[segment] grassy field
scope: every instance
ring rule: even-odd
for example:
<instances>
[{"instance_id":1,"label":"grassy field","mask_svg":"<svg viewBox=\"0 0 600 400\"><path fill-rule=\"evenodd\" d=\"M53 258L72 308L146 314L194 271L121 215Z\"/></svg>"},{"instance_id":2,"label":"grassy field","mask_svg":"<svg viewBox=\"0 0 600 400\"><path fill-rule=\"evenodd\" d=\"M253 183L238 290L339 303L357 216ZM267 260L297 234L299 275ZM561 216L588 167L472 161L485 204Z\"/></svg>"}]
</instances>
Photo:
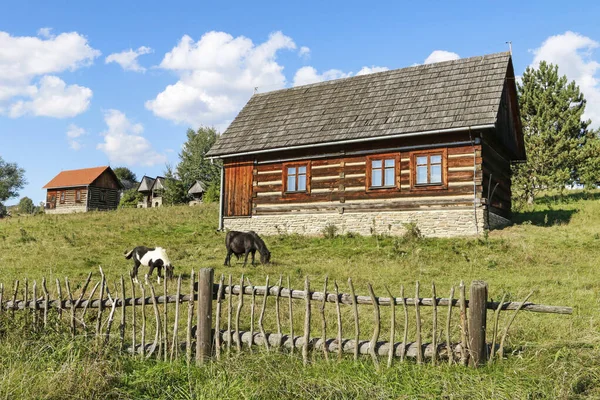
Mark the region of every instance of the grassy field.
<instances>
[{"instance_id":1,"label":"grassy field","mask_svg":"<svg viewBox=\"0 0 600 400\"><path fill-rule=\"evenodd\" d=\"M491 299L498 300L506 292L510 300L519 301L534 288L533 303L573 306L573 316L521 313L511 329L509 345L513 352L503 362L473 370L457 366L429 366L407 362L376 372L370 360L327 362L318 357L305 369L298 355L257 353L237 355L201 368L188 368L182 363L169 364L153 360L144 362L96 347L84 338L70 339L67 332L32 333L6 321L0 332L0 398L166 398L445 398L449 399L520 398L600 398L600 278L600 193L588 195L574 194L557 203L548 197L530 211L516 214L514 226L490 233L488 238L404 240L400 238L339 236L329 239L284 235L264 238L272 253L272 265L223 267L225 234L216 232L217 207L213 205L54 216L17 217L0 221L0 281L10 288L14 279L65 278L80 284L91 270L96 274L100 265L112 280L129 272L131 262L123 258L123 251L137 245L165 246L176 269L187 281L191 268L214 267L216 275L233 274L236 283L243 272L255 285L263 284L265 276L290 276L293 287L302 289L304 276L310 276L314 290L321 290L325 274L339 282L342 291L347 291L346 279L352 277L359 294L367 294L366 285L370 281L378 295L385 295L385 285L398 295L401 283L407 287L407 294L412 296L416 279L422 283L422 296L430 296L430 283L435 280L439 295L446 297L452 285L477 279L487 280ZM387 335L387 314L385 309L382 335ZM349 316L345 315L344 326L351 327Z\"/></svg>"}]
</instances>

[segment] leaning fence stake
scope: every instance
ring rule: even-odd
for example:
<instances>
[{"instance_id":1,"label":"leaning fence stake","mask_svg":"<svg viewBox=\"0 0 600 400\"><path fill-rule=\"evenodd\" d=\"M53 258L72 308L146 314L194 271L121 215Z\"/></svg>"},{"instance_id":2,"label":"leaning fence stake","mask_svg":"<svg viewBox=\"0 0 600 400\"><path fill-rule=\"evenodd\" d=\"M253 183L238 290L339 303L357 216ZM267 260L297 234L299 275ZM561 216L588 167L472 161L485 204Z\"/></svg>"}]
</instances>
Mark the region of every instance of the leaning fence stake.
<instances>
[{"instance_id":1,"label":"leaning fence stake","mask_svg":"<svg viewBox=\"0 0 600 400\"><path fill-rule=\"evenodd\" d=\"M146 331L146 309L145 305L146 299L145 287L141 282L140 284L141 291L142 297L142 304L141 315L142 319L141 336L141 349L140 353L143 359L146 355L146 343L145 339Z\"/></svg>"},{"instance_id":2,"label":"leaning fence stake","mask_svg":"<svg viewBox=\"0 0 600 400\"><path fill-rule=\"evenodd\" d=\"M42 287L44 294L44 306L43 325L45 329L47 326L47 320L49 305L49 294L46 283L46 279L44 276L42 279Z\"/></svg>"},{"instance_id":3,"label":"leaning fence stake","mask_svg":"<svg viewBox=\"0 0 600 400\"><path fill-rule=\"evenodd\" d=\"M135 286L132 275L130 274L129 273L132 291L132 342L133 354L137 353L136 352L136 303L137 303L136 299Z\"/></svg>"},{"instance_id":4,"label":"leaning fence stake","mask_svg":"<svg viewBox=\"0 0 600 400\"><path fill-rule=\"evenodd\" d=\"M391 310L390 336L388 358L387 366L389 369L392 365L394 353L395 333L395 325L396 315L395 310L396 300L387 286L386 285L386 290L390 298Z\"/></svg>"},{"instance_id":5,"label":"leaning fence stake","mask_svg":"<svg viewBox=\"0 0 600 400\"><path fill-rule=\"evenodd\" d=\"M404 292L404 287L405 286L401 285L400 293L402 301L404 316L404 326L403 339L402 346L401 361L404 361L406 354L407 350L408 330L409 314L408 316L407 301Z\"/></svg>"},{"instance_id":6,"label":"leaning fence stake","mask_svg":"<svg viewBox=\"0 0 600 400\"><path fill-rule=\"evenodd\" d=\"M373 304L374 312L374 330L373 335L369 344L369 352L372 358L374 363L377 370L379 370L379 363L376 350L377 341L379 337L380 331L380 316L379 303L375 295L371 284L369 282L367 285L371 299ZM393 347L393 341L389 345Z\"/></svg>"},{"instance_id":7,"label":"leaning fence stake","mask_svg":"<svg viewBox=\"0 0 600 400\"><path fill-rule=\"evenodd\" d=\"M175 309L175 319L174 323L172 343L170 355L170 362L172 362L174 358L177 359L179 350L178 333L179 317L181 297L181 274L179 274L177 282L177 287ZM217 333L216 336L220 336ZM218 330L215 331L218 332Z\"/></svg>"},{"instance_id":8,"label":"leaning fence stake","mask_svg":"<svg viewBox=\"0 0 600 400\"><path fill-rule=\"evenodd\" d=\"M258 322L260 331L263 337L264 342L266 350L269 351L269 347L270 349L268 338L263 326L264 317L267 304L267 296L269 292L269 276L267 275L266 279L265 288L265 292L264 294L262 307Z\"/></svg>"},{"instance_id":9,"label":"leaning fence stake","mask_svg":"<svg viewBox=\"0 0 600 400\"><path fill-rule=\"evenodd\" d=\"M420 309L419 286L419 281L417 281L416 284L415 297L414 301L416 317L416 336L417 358L417 363L420 364L422 363L423 354L422 353L422 347L421 326Z\"/></svg>"},{"instance_id":10,"label":"leaning fence stake","mask_svg":"<svg viewBox=\"0 0 600 400\"><path fill-rule=\"evenodd\" d=\"M104 274L101 268L100 269L101 276L100 293L100 301L98 309L96 325L96 336L97 338L100 334L100 330L102 321L102 315L104 308L104 301L103 299L106 282ZM61 304L63 302L59 299ZM59 311L59 316L60 314L60 309Z\"/></svg>"},{"instance_id":11,"label":"leaning fence stake","mask_svg":"<svg viewBox=\"0 0 600 400\"><path fill-rule=\"evenodd\" d=\"M461 331L461 364L466 366L468 358L468 342L469 344L468 335L467 314L466 310L465 289L464 281L461 281L459 287L460 301L460 309Z\"/></svg>"},{"instance_id":12,"label":"leaning fence stake","mask_svg":"<svg viewBox=\"0 0 600 400\"><path fill-rule=\"evenodd\" d=\"M67 292L68 299L70 304L70 324L72 337L74 337L76 333L75 320L75 311L74 304L69 282L67 277L65 277L65 285Z\"/></svg>"},{"instance_id":13,"label":"leaning fence stake","mask_svg":"<svg viewBox=\"0 0 600 400\"><path fill-rule=\"evenodd\" d=\"M435 283L432 283L432 302L433 310L432 333L432 345L433 349L432 358L432 364L435 366L437 362L437 353L438 349L437 336L437 303L436 290Z\"/></svg>"},{"instance_id":14,"label":"leaning fence stake","mask_svg":"<svg viewBox=\"0 0 600 400\"><path fill-rule=\"evenodd\" d=\"M81 322L84 329L84 333L87 337L87 326L85 322L85 315L88 308L91 304L93 301L93 297L96 291L100 284L100 282L97 282L95 286L93 288L91 292L87 302L85 302L82 313L81 314Z\"/></svg>"},{"instance_id":15,"label":"leaning fence stake","mask_svg":"<svg viewBox=\"0 0 600 400\"><path fill-rule=\"evenodd\" d=\"M148 352L147 358L153 354L156 349L157 345L159 346L158 353L159 359L161 354L161 342L160 338L161 326L161 321L155 292L154 287L151 281L149 281L149 285L151 290L152 302L154 311L155 319L155 336L154 341L149 353Z\"/></svg>"},{"instance_id":16,"label":"leaning fence stake","mask_svg":"<svg viewBox=\"0 0 600 400\"><path fill-rule=\"evenodd\" d=\"M254 324L256 296L256 292L255 288L251 283L249 279L247 279L248 281L248 285L250 286L251 290L251 305L250 310L251 308L250 315L250 333L248 343L248 348L251 353L253 352L252 347L254 339Z\"/></svg>"},{"instance_id":17,"label":"leaning fence stake","mask_svg":"<svg viewBox=\"0 0 600 400\"><path fill-rule=\"evenodd\" d=\"M324 288L323 293L323 299L320 311L322 320L322 349L324 354L325 360L329 360L328 356L327 341L327 337L326 330L327 326L325 314L325 307L327 299L327 290L328 276L325 276Z\"/></svg>"},{"instance_id":18,"label":"leaning fence stake","mask_svg":"<svg viewBox=\"0 0 600 400\"><path fill-rule=\"evenodd\" d=\"M339 288L336 280L334 281L335 295L336 312L337 320L337 344L338 360L341 360L343 355L342 322L340 306L339 297Z\"/></svg>"},{"instance_id":19,"label":"leaning fence stake","mask_svg":"<svg viewBox=\"0 0 600 400\"><path fill-rule=\"evenodd\" d=\"M224 285L224 276L225 275L221 274L217 294L217 300L215 320L215 354L218 361L220 359L221 351L221 344L220 323L221 313L222 301Z\"/></svg>"},{"instance_id":20,"label":"leaning fence stake","mask_svg":"<svg viewBox=\"0 0 600 400\"><path fill-rule=\"evenodd\" d=\"M60 320L62 320L63 303L62 292L62 291L59 279L57 278L56 277L56 282L58 298L59 305L58 310L58 315Z\"/></svg>"},{"instance_id":21,"label":"leaning fence stake","mask_svg":"<svg viewBox=\"0 0 600 400\"><path fill-rule=\"evenodd\" d=\"M488 363L492 363L494 357L496 352L495 350L498 330L499 318L500 312L503 305L506 297L506 293L504 293L500 302L495 312L493 330L492 342L489 359L488 358Z\"/></svg>"},{"instance_id":22,"label":"leaning fence stake","mask_svg":"<svg viewBox=\"0 0 600 400\"><path fill-rule=\"evenodd\" d=\"M125 341L126 319L126 296L124 280L123 275L120 276L121 292L121 319L119 328L120 334L120 351L123 352L124 348ZM132 299L135 301L135 298Z\"/></svg>"},{"instance_id":23,"label":"leaning fence stake","mask_svg":"<svg viewBox=\"0 0 600 400\"><path fill-rule=\"evenodd\" d=\"M352 302L354 315L355 327L355 333L354 360L358 360L359 348L359 336L360 332L359 327L359 317L357 304L357 300L351 278L349 278L348 283L351 293Z\"/></svg>"},{"instance_id":24,"label":"leaning fence stake","mask_svg":"<svg viewBox=\"0 0 600 400\"><path fill-rule=\"evenodd\" d=\"M163 346L163 354L162 354L164 361L168 361L168 306L167 308L168 302L168 292L167 283L168 279L163 279L164 304L163 305L163 316L164 320L163 331L163 336L162 340Z\"/></svg>"},{"instance_id":25,"label":"leaning fence stake","mask_svg":"<svg viewBox=\"0 0 600 400\"><path fill-rule=\"evenodd\" d=\"M82 290L77 300L76 300L74 308L75 308L75 315L77 309L80 305L87 290L87 288L91 280L92 273L90 272L88 275L86 280L82 288ZM80 322L82 326L86 326L85 325L83 321L83 315ZM91 301L91 297L90 295L90 299Z\"/></svg>"},{"instance_id":26,"label":"leaning fence stake","mask_svg":"<svg viewBox=\"0 0 600 400\"><path fill-rule=\"evenodd\" d=\"M16 301L19 285L19 279L15 280L13 293L11 311L11 317L15 318L14 317L14 313L16 306Z\"/></svg>"},{"instance_id":27,"label":"leaning fence stake","mask_svg":"<svg viewBox=\"0 0 600 400\"><path fill-rule=\"evenodd\" d=\"M190 298L188 304L188 316L187 320L186 343L186 360L188 367L191 365L192 349L192 322L194 311L194 291L195 273L192 268L190 278Z\"/></svg>"},{"instance_id":28,"label":"leaning fence stake","mask_svg":"<svg viewBox=\"0 0 600 400\"><path fill-rule=\"evenodd\" d=\"M29 314L28 293L28 280L29 279L25 278L24 285L24 303L25 321L27 325L29 322Z\"/></svg>"},{"instance_id":29,"label":"leaning fence stake","mask_svg":"<svg viewBox=\"0 0 600 400\"><path fill-rule=\"evenodd\" d=\"M34 279L33 286L33 296L34 314L33 319L34 327L34 331L38 330L38 312L37 291L37 283ZM0 296L0 309L2 308L1 295Z\"/></svg>"},{"instance_id":30,"label":"leaning fence stake","mask_svg":"<svg viewBox=\"0 0 600 400\"><path fill-rule=\"evenodd\" d=\"M535 292L531 291L520 304L518 308L516 309L511 318L508 322L505 328L500 343L499 352L499 359L502 360L504 355L504 343L509 329L517 314L527 301L533 294Z\"/></svg>"},{"instance_id":31,"label":"leaning fence stake","mask_svg":"<svg viewBox=\"0 0 600 400\"><path fill-rule=\"evenodd\" d=\"M240 288L238 300L238 305L236 313L235 331L237 351L240 352L242 351L242 343L240 331L239 327L240 323L240 316L243 306L244 276L242 273L240 281Z\"/></svg>"},{"instance_id":32,"label":"leaning fence stake","mask_svg":"<svg viewBox=\"0 0 600 400\"><path fill-rule=\"evenodd\" d=\"M305 366L308 362L308 351L310 336L310 320L311 318L310 289L308 276L306 276L305 281L305 302L306 306L305 311L304 334L304 341L302 350L303 362Z\"/></svg>"},{"instance_id":33,"label":"leaning fence stake","mask_svg":"<svg viewBox=\"0 0 600 400\"><path fill-rule=\"evenodd\" d=\"M233 289L232 280L232 276L233 275L229 274L228 283L229 292L228 293L228 305L227 328L227 336L230 338L227 342L227 354L229 355L231 351L232 333L232 313L233 315L232 307L233 309L232 300L232 295Z\"/></svg>"},{"instance_id":34,"label":"leaning fence stake","mask_svg":"<svg viewBox=\"0 0 600 400\"><path fill-rule=\"evenodd\" d=\"M288 294L289 313L290 329L290 336L291 346L290 351L292 355L294 352L295 347L294 338L293 316L293 314L292 289L290 285L290 279L289 274L287 278Z\"/></svg>"},{"instance_id":35,"label":"leaning fence stake","mask_svg":"<svg viewBox=\"0 0 600 400\"><path fill-rule=\"evenodd\" d=\"M280 299L282 287L281 288L282 282L282 275L280 275L279 280L277 286L277 293L275 299L276 322L277 328L277 333L279 336L279 342L278 346L281 347L282 345L282 337L283 339L281 326L280 311Z\"/></svg>"},{"instance_id":36,"label":"leaning fence stake","mask_svg":"<svg viewBox=\"0 0 600 400\"><path fill-rule=\"evenodd\" d=\"M453 298L455 289L452 285L449 298L446 325L446 348L448 355L448 362L451 366L453 362L454 354L453 349L451 343L451 331L450 333L451 326L451 322L453 302Z\"/></svg>"}]
</instances>

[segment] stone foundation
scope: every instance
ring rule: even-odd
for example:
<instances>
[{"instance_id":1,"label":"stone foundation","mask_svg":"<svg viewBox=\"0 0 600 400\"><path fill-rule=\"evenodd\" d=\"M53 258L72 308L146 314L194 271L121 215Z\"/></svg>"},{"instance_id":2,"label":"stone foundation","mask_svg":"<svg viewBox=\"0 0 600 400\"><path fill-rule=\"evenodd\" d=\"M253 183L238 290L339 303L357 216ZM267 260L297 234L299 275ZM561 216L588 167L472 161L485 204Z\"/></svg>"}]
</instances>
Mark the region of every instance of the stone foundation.
<instances>
[{"instance_id":1,"label":"stone foundation","mask_svg":"<svg viewBox=\"0 0 600 400\"><path fill-rule=\"evenodd\" d=\"M81 206L58 206L57 204L57 207L53 209L46 209L44 210L46 214L61 214L76 213L85 212L87 211L87 207L85 205Z\"/></svg>"},{"instance_id":2,"label":"stone foundation","mask_svg":"<svg viewBox=\"0 0 600 400\"><path fill-rule=\"evenodd\" d=\"M430 237L444 237L471 236L482 234L487 224L486 218L487 214L483 208L479 208L475 211L471 208L423 210L390 212L302 213L292 213L246 217L224 217L224 229L244 231L253 230L262 235L271 235L297 233L304 235L321 235L324 228L330 223L338 227L337 234L343 234L351 232L365 236L375 234L402 235L406 230L404 224L415 223L423 235ZM511 222L490 212L491 226L495 228Z\"/></svg>"}]
</instances>

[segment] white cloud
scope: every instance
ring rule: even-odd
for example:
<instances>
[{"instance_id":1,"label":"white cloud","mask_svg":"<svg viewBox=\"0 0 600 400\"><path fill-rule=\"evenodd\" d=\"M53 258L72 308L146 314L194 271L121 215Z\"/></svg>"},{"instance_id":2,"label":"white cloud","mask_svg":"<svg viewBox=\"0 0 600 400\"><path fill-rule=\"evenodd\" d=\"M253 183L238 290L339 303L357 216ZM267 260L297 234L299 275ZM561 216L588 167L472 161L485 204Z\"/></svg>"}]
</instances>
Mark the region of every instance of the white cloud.
<instances>
[{"instance_id":1,"label":"white cloud","mask_svg":"<svg viewBox=\"0 0 600 400\"><path fill-rule=\"evenodd\" d=\"M369 67L365 66L355 75L359 76L360 75L364 75L374 73L390 70L386 67L373 66Z\"/></svg>"},{"instance_id":2,"label":"white cloud","mask_svg":"<svg viewBox=\"0 0 600 400\"><path fill-rule=\"evenodd\" d=\"M40 36L46 38L52 38L53 36L51 32L52 32L52 28L46 27L42 27L44 28L40 28L37 33L39 37Z\"/></svg>"},{"instance_id":3,"label":"white cloud","mask_svg":"<svg viewBox=\"0 0 600 400\"><path fill-rule=\"evenodd\" d=\"M194 126L205 125L221 126L227 121L232 119L252 94L256 86L261 92L285 87L286 82L282 66L276 62L277 52L296 48L294 41L280 32L276 32L270 35L267 41L257 45L244 36L235 37L223 32L211 32L205 33L196 43L190 36L185 35L175 47L165 55L159 67L176 73L180 79L175 83L168 86L152 100L146 102L146 108L152 111L157 116L177 122L190 124Z\"/></svg>"},{"instance_id":4,"label":"white cloud","mask_svg":"<svg viewBox=\"0 0 600 400\"><path fill-rule=\"evenodd\" d=\"M81 142L77 139L86 134L86 130L74 124L69 124L67 132L67 140L70 147L74 150L79 150L82 146Z\"/></svg>"},{"instance_id":5,"label":"white cloud","mask_svg":"<svg viewBox=\"0 0 600 400\"><path fill-rule=\"evenodd\" d=\"M113 53L106 57L105 62L106 64L114 62L119 64L124 70L128 71L141 72L145 72L147 69L139 65L137 58L142 55L151 53L154 51L150 48L145 46L141 46L136 50L131 49L123 51L119 53Z\"/></svg>"},{"instance_id":6,"label":"white cloud","mask_svg":"<svg viewBox=\"0 0 600 400\"><path fill-rule=\"evenodd\" d=\"M428 64L433 63L447 61L456 60L460 58L460 56L456 53L443 50L435 50L425 59L424 64Z\"/></svg>"},{"instance_id":7,"label":"white cloud","mask_svg":"<svg viewBox=\"0 0 600 400\"><path fill-rule=\"evenodd\" d=\"M25 115L42 116L60 118L64 118L73 117L87 110L89 106L92 95L92 91L88 88L76 85L68 85L62 80L55 76L47 75L42 77L38 86L30 86L26 89L31 100L27 101L23 100L19 100L11 104L9 108L8 114L11 118L15 118Z\"/></svg>"},{"instance_id":8,"label":"white cloud","mask_svg":"<svg viewBox=\"0 0 600 400\"><path fill-rule=\"evenodd\" d=\"M310 48L306 46L301 46L298 52L299 57L308 58L310 57Z\"/></svg>"},{"instance_id":9,"label":"white cloud","mask_svg":"<svg viewBox=\"0 0 600 400\"><path fill-rule=\"evenodd\" d=\"M334 69L327 70L320 74L318 72L313 66L305 66L298 69L294 77L293 85L298 86L332 80L350 77L354 75L352 72L344 72L340 70ZM387 71L387 67L372 66L372 67L363 66L355 76L362 75L378 72Z\"/></svg>"},{"instance_id":10,"label":"white cloud","mask_svg":"<svg viewBox=\"0 0 600 400\"><path fill-rule=\"evenodd\" d=\"M37 32L40 37L12 36L6 32L0 31L0 113L15 117L26 115L36 115L63 118L75 115L86 110L92 93L90 89L75 85L68 85L54 74L66 71L72 71L92 64L94 59L100 55L99 51L92 48L85 37L76 32L64 33L53 35L50 28L42 28Z\"/></svg>"},{"instance_id":11,"label":"white cloud","mask_svg":"<svg viewBox=\"0 0 600 400\"><path fill-rule=\"evenodd\" d=\"M596 61L599 57L594 57L594 51L599 47L600 43L590 38L574 32L568 31L563 34L552 36L546 39L539 48L533 50L534 58L532 66L537 68L541 60L558 65L558 71L560 75L566 75L569 80L574 80L580 88L587 101L584 117L592 120L592 127L600 127L600 63Z\"/></svg>"},{"instance_id":12,"label":"white cloud","mask_svg":"<svg viewBox=\"0 0 600 400\"><path fill-rule=\"evenodd\" d=\"M153 149L151 144L146 138L142 136L143 130L143 126L138 123L133 123L127 118L125 114L118 110L111 109L104 112L104 119L108 129L100 134L104 137L104 142L97 145L97 148L105 153L113 164L150 166L167 162L167 157L157 152Z\"/></svg>"},{"instance_id":13,"label":"white cloud","mask_svg":"<svg viewBox=\"0 0 600 400\"><path fill-rule=\"evenodd\" d=\"M296 73L294 77L293 85L298 86L321 82L324 81L344 78L348 77L352 75L352 73L344 73L343 71L335 69L331 69L319 74L315 68L311 66L300 67Z\"/></svg>"}]
</instances>

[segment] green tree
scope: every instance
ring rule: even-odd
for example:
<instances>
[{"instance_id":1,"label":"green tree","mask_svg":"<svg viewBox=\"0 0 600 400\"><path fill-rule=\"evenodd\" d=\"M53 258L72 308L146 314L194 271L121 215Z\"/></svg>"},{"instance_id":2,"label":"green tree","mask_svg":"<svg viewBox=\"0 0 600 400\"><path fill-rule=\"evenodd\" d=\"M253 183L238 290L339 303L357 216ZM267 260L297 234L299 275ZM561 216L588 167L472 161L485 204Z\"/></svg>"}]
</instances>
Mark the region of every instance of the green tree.
<instances>
[{"instance_id":1,"label":"green tree","mask_svg":"<svg viewBox=\"0 0 600 400\"><path fill-rule=\"evenodd\" d=\"M217 131L211 127L201 127L196 131L188 129L187 133L187 140L184 144L181 153L179 154L180 162L177 167L177 175L182 181L185 187L188 188L197 180L201 180L207 187L213 182L220 183L220 164L213 162L206 158L206 154L214 144L218 136Z\"/></svg>"},{"instance_id":2,"label":"green tree","mask_svg":"<svg viewBox=\"0 0 600 400\"><path fill-rule=\"evenodd\" d=\"M212 192L216 191L218 197L220 182L220 163L216 161L212 162L206 156L206 154L214 144L218 136L217 131L211 127L200 127L196 132L192 129L188 129L187 134L187 139L179 155L180 161L175 170L170 165L165 172L165 178L172 178L167 180L163 201L167 204L180 204L190 200L187 191L197 179L204 183L206 188ZM208 196L205 200L209 201L214 198L214 193Z\"/></svg>"},{"instance_id":3,"label":"green tree","mask_svg":"<svg viewBox=\"0 0 600 400\"><path fill-rule=\"evenodd\" d=\"M167 165L165 173L165 180L164 184L165 188L162 195L163 199L163 204L168 205L184 204L188 199L187 189L182 180L178 179L179 178L177 174L173 169L171 165Z\"/></svg>"},{"instance_id":4,"label":"green tree","mask_svg":"<svg viewBox=\"0 0 600 400\"><path fill-rule=\"evenodd\" d=\"M25 170L21 168L20 169L16 163L7 163L0 156L0 202L3 202L11 198L18 196L18 191L24 187L27 182L26 181L24 176Z\"/></svg>"},{"instance_id":5,"label":"green tree","mask_svg":"<svg viewBox=\"0 0 600 400\"><path fill-rule=\"evenodd\" d=\"M136 188L132 188L123 192L119 204L119 208L133 208L137 207L138 202L143 199L143 193L138 192Z\"/></svg>"},{"instance_id":6,"label":"green tree","mask_svg":"<svg viewBox=\"0 0 600 400\"><path fill-rule=\"evenodd\" d=\"M138 180L136 174L132 172L129 168L125 167L118 167L113 169L113 170L115 174L119 179L120 180L127 180L133 182L137 182Z\"/></svg>"},{"instance_id":7,"label":"green tree","mask_svg":"<svg viewBox=\"0 0 600 400\"><path fill-rule=\"evenodd\" d=\"M568 82L567 77L559 75L557 66L542 61L537 69L528 67L522 76L522 80L517 86L527 159L525 163L514 165L513 190L517 201L532 203L540 190L555 190L562 192L567 186L581 181L580 173L585 169L584 165L597 137L589 128L591 121L582 119L586 103L584 96L574 81Z\"/></svg>"},{"instance_id":8,"label":"green tree","mask_svg":"<svg viewBox=\"0 0 600 400\"><path fill-rule=\"evenodd\" d=\"M19 213L24 214L33 214L35 210L35 207L33 202L30 198L26 197L24 197L19 201L18 208Z\"/></svg>"}]
</instances>

